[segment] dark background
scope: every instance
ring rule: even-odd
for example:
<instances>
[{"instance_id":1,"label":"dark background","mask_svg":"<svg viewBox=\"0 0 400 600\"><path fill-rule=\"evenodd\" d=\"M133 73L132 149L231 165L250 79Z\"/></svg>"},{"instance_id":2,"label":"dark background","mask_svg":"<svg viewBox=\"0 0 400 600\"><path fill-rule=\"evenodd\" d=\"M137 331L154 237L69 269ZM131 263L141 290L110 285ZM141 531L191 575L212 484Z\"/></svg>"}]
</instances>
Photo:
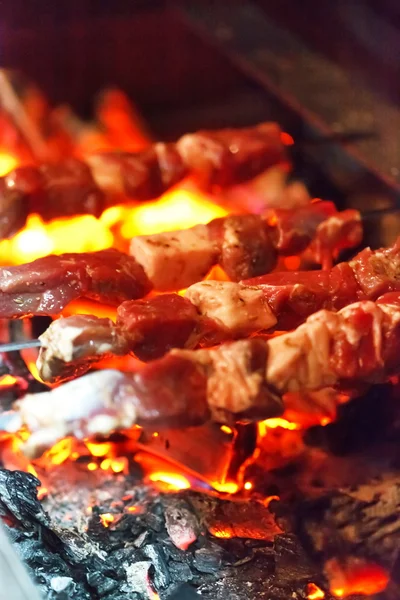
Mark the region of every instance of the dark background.
<instances>
[{"instance_id":1,"label":"dark background","mask_svg":"<svg viewBox=\"0 0 400 600\"><path fill-rule=\"evenodd\" d=\"M264 116L266 109L258 90L223 57L201 39L180 19L178 3L159 0L4 0L0 5L0 53L2 66L20 69L40 85L54 104L68 102L83 116L89 115L95 94L103 87L112 84L122 87L138 104L157 129L168 134L179 121L183 131L189 122L189 113L201 127L206 120L209 126L253 122ZM395 0L349 0L258 0L258 4L279 23L296 33L316 49L350 69L370 86L398 102L400 94L400 4ZM214 0L221 3L228 0Z\"/></svg>"}]
</instances>

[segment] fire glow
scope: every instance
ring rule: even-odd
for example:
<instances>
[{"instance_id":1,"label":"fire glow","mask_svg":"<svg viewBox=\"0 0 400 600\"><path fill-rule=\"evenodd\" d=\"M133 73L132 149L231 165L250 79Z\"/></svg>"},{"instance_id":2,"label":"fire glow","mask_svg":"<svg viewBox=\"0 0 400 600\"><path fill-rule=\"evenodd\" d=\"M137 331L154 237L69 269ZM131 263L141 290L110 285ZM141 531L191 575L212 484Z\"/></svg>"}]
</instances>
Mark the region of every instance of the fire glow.
<instances>
[{"instance_id":1,"label":"fire glow","mask_svg":"<svg viewBox=\"0 0 400 600\"><path fill-rule=\"evenodd\" d=\"M325 598L325 594L322 589L318 587L315 583L309 583L307 586L307 600L322 600Z\"/></svg>"},{"instance_id":2,"label":"fire glow","mask_svg":"<svg viewBox=\"0 0 400 600\"><path fill-rule=\"evenodd\" d=\"M126 250L130 239L135 235L150 234L193 226L228 214L225 209L213 203L204 195L187 187L181 187L167 193L157 201L138 205L115 206L108 209L97 219L91 216L83 216L46 223L37 215L30 215L26 227L11 239L0 242L0 264L20 264L53 253L97 251L111 246L116 246ZM95 475L104 472L116 474L127 473L129 468L129 458L118 454L117 444L84 440L88 454L88 461L83 468ZM381 569L368 566L355 572L346 581L333 582L332 592L339 598L354 594L370 595L381 591L386 587L388 579L386 573ZM144 481L164 491L174 492L194 487L191 479L176 469L163 468L146 473ZM43 456L40 463L59 467L69 459L73 461L81 457L80 451L76 449L74 441L68 438L59 442ZM280 428L291 432L303 429L299 423L283 418L275 418L258 423L258 433L260 437L268 436L269 430ZM234 481L210 481L211 489L220 493L232 495L240 491L240 484ZM323 600L325 594L314 582L307 586L307 600ZM0 154L0 174L16 166L11 157L7 167L6 155ZM12 446L17 453L28 434L24 431L13 438ZM107 529L116 520L112 513L102 513L100 517L101 524ZM285 258L285 267L290 270L297 269L301 263L298 256ZM216 530L212 532L215 537L228 539L233 536L229 530ZM1 386L12 386L17 382L14 377L7 375L0 380ZM248 480L243 483L244 490L249 493L257 486ZM41 486L38 491L39 498L44 498L49 492L46 486ZM232 429L225 425L220 428L225 434L233 434ZM37 471L33 465L28 464L27 470L37 477ZM125 510L133 513L141 511L133 505ZM155 600L160 597L150 589L151 597ZM272 496L264 500L266 504L279 496ZM285 143L292 144L293 140L289 136ZM83 313L83 303L76 305ZM36 378L33 364L31 370ZM88 307L88 312L92 312L92 307Z\"/></svg>"},{"instance_id":3,"label":"fire glow","mask_svg":"<svg viewBox=\"0 0 400 600\"><path fill-rule=\"evenodd\" d=\"M113 246L127 250L130 239L136 235L143 235L191 227L227 215L226 210L212 202L200 192L182 188L178 188L167 193L158 200L138 205L115 206L108 209L98 219L89 215L81 216L44 223L40 216L34 214L29 216L25 227L12 238L0 242L0 263L5 265L26 263L49 254L58 254L70 252L88 252L101 250Z\"/></svg>"}]
</instances>

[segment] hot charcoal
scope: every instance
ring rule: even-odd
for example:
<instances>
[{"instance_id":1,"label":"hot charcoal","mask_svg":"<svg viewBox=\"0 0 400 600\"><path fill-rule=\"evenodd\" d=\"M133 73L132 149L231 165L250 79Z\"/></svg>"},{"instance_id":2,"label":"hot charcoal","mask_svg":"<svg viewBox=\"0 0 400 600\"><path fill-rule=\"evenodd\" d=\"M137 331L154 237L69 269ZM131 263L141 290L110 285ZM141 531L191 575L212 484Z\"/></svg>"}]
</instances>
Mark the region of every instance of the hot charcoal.
<instances>
[{"instance_id":1,"label":"hot charcoal","mask_svg":"<svg viewBox=\"0 0 400 600\"><path fill-rule=\"evenodd\" d=\"M69 597L80 600L89 598L110 600L126 598L140 600L158 597L162 599L195 598L197 589L205 599L237 598L242 600L244 592L255 598L271 598L279 600L296 590L297 598L306 598L307 584L317 576L315 569L302 567L298 560L289 568L294 553L305 553L294 535L280 534L273 545L271 539L238 538L226 539L211 536L203 525L199 529L197 539L185 550L178 549L166 530L166 512L171 509L171 502L177 502L199 524L211 509L209 504L202 502L202 496L191 491L181 492L174 497L152 492L128 477L124 483L127 490L134 486L134 499L137 512L124 512L132 503L133 498L129 495L118 512L110 499L93 508L85 526L73 532L54 523L36 498L37 479L30 474L2 470L1 475L3 484L10 490L2 499L2 514L7 513L11 519L7 528L17 550L45 598L58 599ZM232 510L232 503L215 498L211 502L214 511ZM115 521L106 528L101 520L106 511L113 511ZM271 522L272 517L267 507L259 507L268 517ZM279 564L286 565L281 573ZM226 515L231 521L233 512Z\"/></svg>"},{"instance_id":2,"label":"hot charcoal","mask_svg":"<svg viewBox=\"0 0 400 600\"><path fill-rule=\"evenodd\" d=\"M62 599L62 593L73 593L74 598L116 599L133 598L138 600L179 598L197 591L206 599L245 598L284 600L290 597L306 600L313 585L323 590L329 600L328 583L361 562L391 574L398 562L398 520L400 512L399 478L393 451L397 444L398 412L392 407L391 418L380 419L379 433L369 448L361 445L349 449L345 458L350 474L357 470L357 479L343 472L343 456L336 457L327 449L322 469L328 476L312 489L302 479L302 470L316 477L321 469L315 461L314 448L306 446L301 465L294 465L291 477L282 470L263 475L269 481L270 491L282 495L282 500L271 501L269 507L255 499L232 500L187 490L172 494L163 494L141 484L142 474L113 476L100 472L97 479L88 480L88 473L81 479L59 482L63 467L68 478L69 469L61 465L50 480L52 493L44 501L48 514L36 499L37 479L27 473L2 471L2 516L7 515L8 529L17 548L47 598ZM342 406L342 417L335 425L338 438L349 426L349 414L357 423L357 411L362 414L362 403ZM386 385L375 388L375 394L365 398L371 412L380 394L396 396L396 386L392 390ZM398 589L394 579L384 593L371 596L376 600L395 600ZM255 471L250 469L245 475L256 481ZM350 600L358 599L357 594L350 594ZM262 454L257 463L262 467ZM387 405L381 411L387 415Z\"/></svg>"}]
</instances>

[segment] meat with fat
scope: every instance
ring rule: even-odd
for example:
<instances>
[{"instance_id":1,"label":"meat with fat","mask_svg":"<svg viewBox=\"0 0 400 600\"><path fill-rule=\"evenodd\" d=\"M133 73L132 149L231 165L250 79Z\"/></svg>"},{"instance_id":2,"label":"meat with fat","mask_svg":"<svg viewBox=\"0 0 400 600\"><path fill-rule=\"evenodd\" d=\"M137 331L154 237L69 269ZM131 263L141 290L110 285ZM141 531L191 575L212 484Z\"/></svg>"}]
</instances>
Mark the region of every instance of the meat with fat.
<instances>
[{"instance_id":1,"label":"meat with fat","mask_svg":"<svg viewBox=\"0 0 400 600\"><path fill-rule=\"evenodd\" d=\"M185 135L178 140L176 147L186 166L201 185L207 188L225 187L251 179L273 166L286 160L284 146L282 142L281 129L276 123L263 123L254 127L238 129L224 129L216 131L202 131Z\"/></svg>"},{"instance_id":2,"label":"meat with fat","mask_svg":"<svg viewBox=\"0 0 400 600\"><path fill-rule=\"evenodd\" d=\"M132 352L140 359L146 361L160 357L173 348L193 348L199 345L208 346L231 339L235 339L273 326L276 320L260 290L231 282L205 281L191 287L185 297L175 294L158 295L147 300L127 301L118 306L116 326L108 319L100 319L87 315L72 316L54 321L40 338L42 345L37 363L39 374L42 380L51 383L68 380L87 371L93 364L109 353L118 354ZM108 346L103 346L106 337Z\"/></svg>"},{"instance_id":3,"label":"meat with fat","mask_svg":"<svg viewBox=\"0 0 400 600\"><path fill-rule=\"evenodd\" d=\"M114 249L90 253L74 254L64 254L57 256L48 256L20 266L0 268L0 318L11 318L35 315L47 315L58 314L71 301L81 297L93 299L109 304L119 304L125 300L142 297L150 291L151 285L142 268L135 259Z\"/></svg>"},{"instance_id":4,"label":"meat with fat","mask_svg":"<svg viewBox=\"0 0 400 600\"><path fill-rule=\"evenodd\" d=\"M340 263L331 269L323 271L281 272L250 279L244 283L261 289L268 304L272 311L278 318L276 329L286 330L297 326L307 317L318 310L325 308L329 310L338 310L349 304L358 300L376 300L379 296L391 292L400 292L400 237L391 247L374 250L366 248L356 255L351 261Z\"/></svg>"},{"instance_id":5,"label":"meat with fat","mask_svg":"<svg viewBox=\"0 0 400 600\"><path fill-rule=\"evenodd\" d=\"M156 234L148 236L137 236L131 240L130 253L143 267L148 277L153 284L155 289L162 291L167 291L180 289L204 278L214 264L218 262L219 252L218 247L210 238L208 229L206 225L198 225L190 229Z\"/></svg>"},{"instance_id":6,"label":"meat with fat","mask_svg":"<svg viewBox=\"0 0 400 600\"><path fill-rule=\"evenodd\" d=\"M267 380L274 388L282 392L320 389L329 386L351 389L361 383L369 384L383 381L400 372L400 293L387 293L375 302L366 300L349 305L337 312L322 310L310 316L305 323L292 332L274 338L268 341Z\"/></svg>"},{"instance_id":7,"label":"meat with fat","mask_svg":"<svg viewBox=\"0 0 400 600\"><path fill-rule=\"evenodd\" d=\"M266 218L254 214L232 215L214 220L205 225L198 225L189 229L136 237L131 240L130 252L142 266L155 288L161 291L168 291L185 288L201 280L215 264L220 264L231 280L237 281L258 276L269 272L276 266L278 255L289 255L304 251L315 240L317 251L315 256L327 262L327 256L337 255L337 250L360 243L362 236L362 226L359 212L352 211L337 212L332 202L319 201L293 211L278 211ZM330 224L328 230L332 232L329 236L322 226L327 218ZM335 227L331 224L334 217Z\"/></svg>"},{"instance_id":8,"label":"meat with fat","mask_svg":"<svg viewBox=\"0 0 400 600\"><path fill-rule=\"evenodd\" d=\"M93 363L112 354L117 355L127 354L129 350L127 339L119 333L118 329L110 319L97 317L89 315L74 315L67 318L61 318L53 322L40 338L42 344L37 363L38 370L41 380L54 383L64 380L74 378L86 372Z\"/></svg>"},{"instance_id":9,"label":"meat with fat","mask_svg":"<svg viewBox=\"0 0 400 600\"><path fill-rule=\"evenodd\" d=\"M347 389L361 384L381 382L400 373L400 293L388 293L375 302L367 301L357 302L335 313L322 309L294 331L269 340L254 338L225 344L217 348L196 350L174 350L161 359L152 362L131 375L105 370L81 378L45 393L27 396L15 404L15 410L1 414L0 427L5 431L14 432L24 426L31 432L24 451L35 457L66 435L75 435L80 438L95 435L107 435L116 429L126 429L137 423L151 428L170 427L185 427L203 423L210 419L231 425L238 421L260 420L278 416L284 409L282 397L285 393L320 389L331 386Z\"/></svg>"},{"instance_id":10,"label":"meat with fat","mask_svg":"<svg viewBox=\"0 0 400 600\"><path fill-rule=\"evenodd\" d=\"M358 300L376 300L381 293L400 292L400 240L391 247L374 251L366 248L349 263L342 263L327 271L299 272L283 272L270 275L242 283L211 281L200 282L188 288L184 298L177 294L165 294L144 300L123 302L117 309L118 340L123 337L126 342L125 346L118 341L115 349L111 346L109 351L119 355L124 348L143 360L157 359L173 348L189 348L211 346L221 342L248 336L263 331L274 329L289 330L299 325L310 315L319 310L324 309L336 311ZM75 327L73 316L59 321L54 321L42 338L43 347L40 352L38 365L41 378L49 382L67 379L76 375L67 361L52 361L48 364L49 358L59 345L61 355L65 331L70 320ZM102 354L98 347L97 339L94 334L93 345L88 344L73 360L78 375L88 369ZM88 319L87 329L92 331L95 324L92 317L80 316L82 336ZM54 348L49 355L48 346ZM368 279L363 283L363 273ZM67 335L66 344L71 343Z\"/></svg>"},{"instance_id":11,"label":"meat with fat","mask_svg":"<svg viewBox=\"0 0 400 600\"><path fill-rule=\"evenodd\" d=\"M188 169L177 150L175 144L156 143L150 148L137 153L121 152L94 154L86 158L92 172L93 176L99 188L112 195L119 195L139 201L145 201L157 198L184 178L188 173Z\"/></svg>"},{"instance_id":12,"label":"meat with fat","mask_svg":"<svg viewBox=\"0 0 400 600\"><path fill-rule=\"evenodd\" d=\"M279 127L273 123L264 123L255 127L188 134L175 143L157 143L138 153L114 152L89 156L86 162L71 158L59 163L19 167L0 179L0 237L4 238L12 235L24 225L29 214L37 213L46 221L56 218L86 214L98 216L108 206L128 200L143 201L156 199L191 172L200 183L208 188L215 186L231 186L260 174L271 166L285 162L286 155Z\"/></svg>"},{"instance_id":13,"label":"meat with fat","mask_svg":"<svg viewBox=\"0 0 400 600\"><path fill-rule=\"evenodd\" d=\"M127 301L118 306L116 324L121 335L125 337L127 345L132 352L141 360L148 360L161 357L165 354L166 348L183 347L187 344L191 347L196 345L201 334L200 317L195 305L188 300L177 294L157 295L149 300Z\"/></svg>"},{"instance_id":14,"label":"meat with fat","mask_svg":"<svg viewBox=\"0 0 400 600\"><path fill-rule=\"evenodd\" d=\"M276 247L282 255L291 255L298 254L309 248L309 252L313 257L314 261L327 268L331 267L332 259L337 255L339 251L348 248L355 247L361 243L363 234L363 229L360 212L353 209L348 209L338 212L333 202L325 201L315 201L307 205L299 207L295 210L277 209L271 213L270 220L275 226Z\"/></svg>"},{"instance_id":15,"label":"meat with fat","mask_svg":"<svg viewBox=\"0 0 400 600\"><path fill-rule=\"evenodd\" d=\"M53 164L42 164L37 167L29 166L18 167L0 179L2 190L2 201L6 204L16 203L23 207L25 215L38 213L45 222L53 219L88 214L98 217L102 213L106 206L105 194L96 184L89 167L83 162L73 158L69 158L61 163ZM0 213L0 220L4 213L2 209Z\"/></svg>"}]
</instances>

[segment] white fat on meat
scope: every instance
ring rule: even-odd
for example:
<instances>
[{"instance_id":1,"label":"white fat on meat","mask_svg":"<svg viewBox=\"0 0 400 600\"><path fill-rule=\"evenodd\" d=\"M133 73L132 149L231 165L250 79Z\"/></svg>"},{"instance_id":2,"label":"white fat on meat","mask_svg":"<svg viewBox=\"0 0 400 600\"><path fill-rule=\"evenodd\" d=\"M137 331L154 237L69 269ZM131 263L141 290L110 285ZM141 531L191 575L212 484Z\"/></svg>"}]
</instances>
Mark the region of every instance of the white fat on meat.
<instances>
[{"instance_id":1,"label":"white fat on meat","mask_svg":"<svg viewBox=\"0 0 400 600\"><path fill-rule=\"evenodd\" d=\"M354 312L368 314L372 316L372 339L374 352L375 374L379 379L379 367L384 367L382 355L383 335L383 314L389 315L392 328L400 324L400 311L398 305L382 304L378 305L370 301L365 301L352 304L344 308L336 314L326 310L322 310L309 317L306 322L294 331L268 341L267 379L277 390L285 392L296 392L300 390L314 390L337 384L337 376L330 366L331 350L331 342L339 334L345 336L346 340L352 348L354 354L362 362L362 354L360 355L360 344L364 335L363 330L354 326L354 319L351 318Z\"/></svg>"},{"instance_id":2,"label":"white fat on meat","mask_svg":"<svg viewBox=\"0 0 400 600\"><path fill-rule=\"evenodd\" d=\"M125 338L120 334L112 321L106 318L100 318L90 315L74 315L66 318L61 318L52 322L48 329L39 338L42 344L37 361L38 372L43 381L52 382L69 377L74 371L74 362L78 361L82 372L87 369L83 368L85 358L89 359L88 368L93 361L109 354L124 355L129 351Z\"/></svg>"},{"instance_id":3,"label":"white fat on meat","mask_svg":"<svg viewBox=\"0 0 400 600\"><path fill-rule=\"evenodd\" d=\"M95 182L101 189L111 193L124 194L124 188L123 179L121 173L121 169L117 156L115 160L111 156L100 154L94 154L86 157L85 159L89 166Z\"/></svg>"},{"instance_id":4,"label":"white fat on meat","mask_svg":"<svg viewBox=\"0 0 400 600\"><path fill-rule=\"evenodd\" d=\"M276 324L277 320L265 299L261 290L255 287L247 286L232 282L224 282L208 280L190 286L185 295L198 310L201 315L212 319L228 330L234 336L244 336L259 331L271 328Z\"/></svg>"},{"instance_id":5,"label":"white fat on meat","mask_svg":"<svg viewBox=\"0 0 400 600\"><path fill-rule=\"evenodd\" d=\"M75 360L80 351L80 345L76 342L85 330L85 322L82 323L82 327L76 326L76 316L73 316L73 325L68 318L61 318L52 322L49 327L39 338L42 344L42 348L46 349L47 356L51 356L65 362L71 362ZM113 346L110 340L104 340L97 344L91 343L93 353L100 354L105 354L113 351ZM113 323L110 320L110 325Z\"/></svg>"},{"instance_id":6,"label":"white fat on meat","mask_svg":"<svg viewBox=\"0 0 400 600\"><path fill-rule=\"evenodd\" d=\"M188 350L173 350L172 354L193 360L203 365L207 373L207 400L213 420L223 423L232 423L237 418L271 418L283 413L283 406L280 397L265 388L265 363L267 355L265 345L262 341L253 338L224 344L213 349L196 350L195 352Z\"/></svg>"},{"instance_id":7,"label":"white fat on meat","mask_svg":"<svg viewBox=\"0 0 400 600\"><path fill-rule=\"evenodd\" d=\"M145 236L137 236L132 239L130 247L130 253L142 266L156 290L167 291L185 288L205 277L218 258L218 248L210 238L208 232L208 228L204 225L198 225L192 228Z\"/></svg>"},{"instance_id":8,"label":"white fat on meat","mask_svg":"<svg viewBox=\"0 0 400 600\"><path fill-rule=\"evenodd\" d=\"M137 420L137 415L134 403L128 400L135 394L130 378L119 371L108 369L90 374L47 392L36 394L29 394L14 404L22 423L31 433L23 448L24 454L32 458L39 456L58 441L68 436L73 436L78 439L82 439L95 435L102 435L106 436L118 429L127 429L133 426Z\"/></svg>"},{"instance_id":9,"label":"white fat on meat","mask_svg":"<svg viewBox=\"0 0 400 600\"><path fill-rule=\"evenodd\" d=\"M340 216L334 215L321 222L318 226L316 232L316 238L322 237L326 243L326 240L333 247L337 242L341 235L341 233L346 224ZM361 214L355 214L351 216L354 221L361 221ZM357 230L354 234L354 241L358 240L358 233Z\"/></svg>"},{"instance_id":10,"label":"white fat on meat","mask_svg":"<svg viewBox=\"0 0 400 600\"><path fill-rule=\"evenodd\" d=\"M279 391L295 392L305 389L317 389L335 384L335 376L329 367L330 345L333 327L328 327L328 322L332 320L335 324L337 315L324 310L313 315L313 320L309 319L294 331L272 339L268 343L267 380Z\"/></svg>"}]
</instances>

